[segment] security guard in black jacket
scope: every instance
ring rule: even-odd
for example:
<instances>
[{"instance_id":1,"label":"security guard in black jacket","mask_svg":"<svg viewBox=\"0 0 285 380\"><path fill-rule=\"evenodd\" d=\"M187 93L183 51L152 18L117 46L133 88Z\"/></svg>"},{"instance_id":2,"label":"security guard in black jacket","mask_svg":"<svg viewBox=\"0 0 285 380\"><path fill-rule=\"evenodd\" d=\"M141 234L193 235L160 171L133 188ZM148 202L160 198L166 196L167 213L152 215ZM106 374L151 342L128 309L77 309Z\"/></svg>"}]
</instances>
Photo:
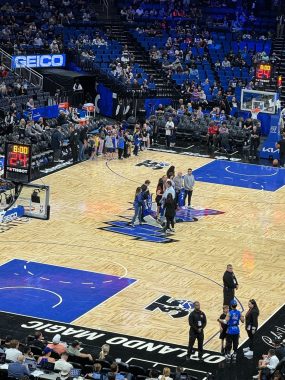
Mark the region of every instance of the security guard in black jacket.
<instances>
[{"instance_id":1,"label":"security guard in black jacket","mask_svg":"<svg viewBox=\"0 0 285 380\"><path fill-rule=\"evenodd\" d=\"M223 286L224 284L223 292L224 298L223 305L230 305L231 300L233 300L235 296L235 289L238 289L238 283L234 273L233 272L233 266L229 263L225 272L223 276Z\"/></svg>"},{"instance_id":2,"label":"security guard in black jacket","mask_svg":"<svg viewBox=\"0 0 285 380\"><path fill-rule=\"evenodd\" d=\"M194 303L194 310L190 313L189 318L190 331L189 332L189 341L188 350L186 358L186 360L189 360L191 355L193 352L193 347L197 338L198 341L198 356L201 361L202 359L203 351L204 333L204 329L207 323L207 321L205 313L200 310L200 304L197 300Z\"/></svg>"}]
</instances>

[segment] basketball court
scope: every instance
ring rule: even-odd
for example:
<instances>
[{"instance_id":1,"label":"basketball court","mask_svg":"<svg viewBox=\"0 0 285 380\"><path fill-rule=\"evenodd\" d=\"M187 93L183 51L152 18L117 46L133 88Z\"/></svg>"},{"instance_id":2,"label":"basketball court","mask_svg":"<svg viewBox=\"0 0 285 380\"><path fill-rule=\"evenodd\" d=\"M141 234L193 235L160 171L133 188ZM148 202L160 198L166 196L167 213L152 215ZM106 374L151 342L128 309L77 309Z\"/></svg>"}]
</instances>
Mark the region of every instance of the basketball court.
<instances>
[{"instance_id":1,"label":"basketball court","mask_svg":"<svg viewBox=\"0 0 285 380\"><path fill-rule=\"evenodd\" d=\"M48 222L30 218L26 223L16 224L0 234L1 251L0 310L7 312L71 323L75 325L185 346L188 342L188 313L194 300L199 300L208 318L208 324L205 331L205 349L219 351L218 326L217 319L222 309L222 277L227 263L232 263L240 285L237 296L241 309L246 309L249 298L256 298L260 309L260 326L283 304L285 289L284 273L285 207L284 169L271 168L160 152L147 151L127 160L106 162L100 158L95 162L87 161L44 177L42 181L51 188L51 216ZM149 178L151 192L155 192L157 181L167 171L167 165L158 171L144 165L135 166L146 159L173 165L185 173L188 167L192 167L197 180L193 197L194 210L181 212L175 234L166 238L156 226L146 225L132 229L126 224L133 214L132 204L135 188ZM241 342L246 339L246 333L242 327Z\"/></svg>"}]
</instances>

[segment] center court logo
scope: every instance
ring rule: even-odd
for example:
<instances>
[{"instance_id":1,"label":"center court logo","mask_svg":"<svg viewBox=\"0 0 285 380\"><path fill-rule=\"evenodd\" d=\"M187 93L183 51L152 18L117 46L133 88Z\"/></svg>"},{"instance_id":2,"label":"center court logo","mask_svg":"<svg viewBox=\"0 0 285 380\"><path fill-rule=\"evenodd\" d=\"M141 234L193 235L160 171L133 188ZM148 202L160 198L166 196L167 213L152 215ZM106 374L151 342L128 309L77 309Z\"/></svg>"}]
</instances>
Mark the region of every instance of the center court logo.
<instances>
[{"instance_id":1,"label":"center court logo","mask_svg":"<svg viewBox=\"0 0 285 380\"><path fill-rule=\"evenodd\" d=\"M138 225L132 227L129 223L130 217L128 221L120 220L115 220L106 222L107 226L98 229L102 230L129 236L137 240L156 243L169 243L176 242L172 235L165 235L162 228L158 226L148 224ZM197 222L199 218L208 216L212 215L216 215L223 214L224 212L212 209L194 209L182 208L176 212L176 223L187 222ZM155 218L155 212L150 210L149 215Z\"/></svg>"},{"instance_id":2,"label":"center court logo","mask_svg":"<svg viewBox=\"0 0 285 380\"><path fill-rule=\"evenodd\" d=\"M192 301L181 299L176 299L166 295L162 295L152 303L146 307L145 306L145 310L148 310L153 312L157 310L162 311L160 312L166 313L172 318L182 318L188 316L190 312L194 309L194 304Z\"/></svg>"},{"instance_id":3,"label":"center court logo","mask_svg":"<svg viewBox=\"0 0 285 380\"><path fill-rule=\"evenodd\" d=\"M160 227L144 224L140 226L132 227L129 222L117 220L118 221L113 221L107 222L108 226L99 228L102 230L110 232L117 233L124 235L127 235L134 238L138 240L156 243L168 243L177 241L165 235L163 231Z\"/></svg>"},{"instance_id":4,"label":"center court logo","mask_svg":"<svg viewBox=\"0 0 285 380\"><path fill-rule=\"evenodd\" d=\"M146 160L137 164L136 166L143 166L151 168L154 170L158 170L169 166L169 163L163 162L158 162L150 160Z\"/></svg>"}]
</instances>

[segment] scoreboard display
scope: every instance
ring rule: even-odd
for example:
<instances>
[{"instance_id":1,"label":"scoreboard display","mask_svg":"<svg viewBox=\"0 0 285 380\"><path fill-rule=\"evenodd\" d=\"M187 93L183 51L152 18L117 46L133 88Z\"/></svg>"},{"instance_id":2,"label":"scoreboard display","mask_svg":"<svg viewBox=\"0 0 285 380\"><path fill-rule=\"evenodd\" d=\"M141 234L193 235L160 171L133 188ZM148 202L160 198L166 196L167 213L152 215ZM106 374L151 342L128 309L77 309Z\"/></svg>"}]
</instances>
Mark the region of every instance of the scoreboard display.
<instances>
[{"instance_id":1,"label":"scoreboard display","mask_svg":"<svg viewBox=\"0 0 285 380\"><path fill-rule=\"evenodd\" d=\"M6 142L5 151L4 176L5 179L21 183L26 183L30 182L31 176L31 169L32 149L31 145L24 144L11 142Z\"/></svg>"},{"instance_id":2,"label":"scoreboard display","mask_svg":"<svg viewBox=\"0 0 285 380\"><path fill-rule=\"evenodd\" d=\"M273 69L272 64L268 63L259 63L256 65L255 78L257 81L265 83L269 83L273 77Z\"/></svg>"}]
</instances>

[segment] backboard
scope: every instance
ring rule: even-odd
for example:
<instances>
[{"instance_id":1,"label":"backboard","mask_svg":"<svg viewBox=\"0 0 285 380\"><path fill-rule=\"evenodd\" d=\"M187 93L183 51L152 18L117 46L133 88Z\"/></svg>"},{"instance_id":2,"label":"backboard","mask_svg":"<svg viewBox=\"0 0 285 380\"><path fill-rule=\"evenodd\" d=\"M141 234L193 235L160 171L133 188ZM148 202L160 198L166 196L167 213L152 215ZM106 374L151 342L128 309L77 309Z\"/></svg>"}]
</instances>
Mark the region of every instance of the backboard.
<instances>
[{"instance_id":1,"label":"backboard","mask_svg":"<svg viewBox=\"0 0 285 380\"><path fill-rule=\"evenodd\" d=\"M271 114L275 114L276 110L276 102L278 98L278 94L274 92L268 92L264 91L252 90L242 89L241 98L241 110L245 111L249 111L259 108L261 112Z\"/></svg>"},{"instance_id":2,"label":"backboard","mask_svg":"<svg viewBox=\"0 0 285 380\"><path fill-rule=\"evenodd\" d=\"M45 220L49 219L50 213L49 196L50 198L50 190L49 186L29 183L30 184L23 184L21 192L17 200L17 204L24 207L25 213L24 211L24 216L32 218L42 219Z\"/></svg>"}]
</instances>

